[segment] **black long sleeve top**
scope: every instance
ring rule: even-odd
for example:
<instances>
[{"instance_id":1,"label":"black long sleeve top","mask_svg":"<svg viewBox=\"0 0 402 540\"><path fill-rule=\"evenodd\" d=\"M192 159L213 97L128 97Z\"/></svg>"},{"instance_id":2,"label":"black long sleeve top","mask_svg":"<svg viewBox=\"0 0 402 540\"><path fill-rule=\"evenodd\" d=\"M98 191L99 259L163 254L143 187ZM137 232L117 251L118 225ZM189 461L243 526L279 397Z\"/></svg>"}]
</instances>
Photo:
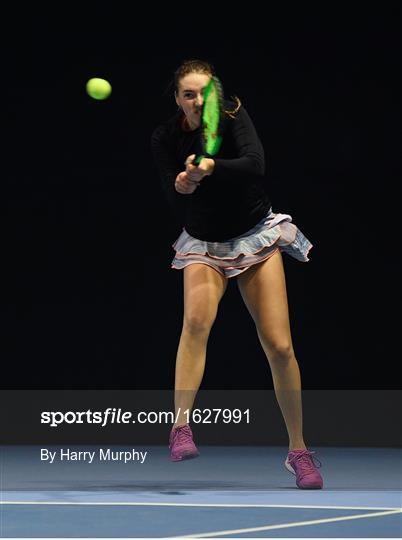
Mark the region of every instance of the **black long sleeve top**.
<instances>
[{"instance_id":1,"label":"black long sleeve top","mask_svg":"<svg viewBox=\"0 0 402 540\"><path fill-rule=\"evenodd\" d=\"M222 129L223 141L218 154L214 156L215 166L212 174L203 178L199 186L192 194L179 194L175 189L175 179L179 172L185 170L184 162L189 155L201 153L200 142L201 130L185 131L182 127L183 114L179 113L155 129L151 139L152 152L159 172L166 197L174 210L179 216L186 231L195 238L212 242L221 242L240 235L251 229L267 214L271 204L266 189L264 151L251 119L242 106L234 118L225 117ZM226 103L229 110L233 104Z\"/></svg>"}]
</instances>

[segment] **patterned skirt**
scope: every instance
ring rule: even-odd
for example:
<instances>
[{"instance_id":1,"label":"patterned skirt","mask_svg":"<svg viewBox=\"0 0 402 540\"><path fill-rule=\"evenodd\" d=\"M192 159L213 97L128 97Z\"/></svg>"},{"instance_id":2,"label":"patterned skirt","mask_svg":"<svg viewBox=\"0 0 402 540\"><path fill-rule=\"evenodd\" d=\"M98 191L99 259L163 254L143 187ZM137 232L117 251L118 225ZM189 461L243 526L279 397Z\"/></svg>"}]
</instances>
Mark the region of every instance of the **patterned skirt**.
<instances>
[{"instance_id":1,"label":"patterned skirt","mask_svg":"<svg viewBox=\"0 0 402 540\"><path fill-rule=\"evenodd\" d=\"M199 263L205 264L215 269L226 278L234 277L245 271L251 266L261 262L272 256L278 249L300 261L307 262L309 252L312 247L311 243L293 223L290 215L278 213L273 213L271 208L266 216L253 228L240 236L221 242L210 242L197 239L189 235L184 229L172 247L177 252L170 266L175 269L182 269L190 264Z\"/></svg>"}]
</instances>

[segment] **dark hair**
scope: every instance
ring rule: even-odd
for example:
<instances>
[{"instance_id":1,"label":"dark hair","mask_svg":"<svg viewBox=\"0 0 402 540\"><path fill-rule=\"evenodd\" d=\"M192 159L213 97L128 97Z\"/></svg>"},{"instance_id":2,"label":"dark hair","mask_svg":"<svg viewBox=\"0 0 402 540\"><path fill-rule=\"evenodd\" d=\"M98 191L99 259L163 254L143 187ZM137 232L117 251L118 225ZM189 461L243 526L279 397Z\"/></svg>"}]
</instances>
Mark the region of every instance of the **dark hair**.
<instances>
[{"instance_id":1,"label":"dark hair","mask_svg":"<svg viewBox=\"0 0 402 540\"><path fill-rule=\"evenodd\" d=\"M212 76L215 75L215 71L212 65L208 62L196 59L191 59L185 61L178 67L174 73L174 84L175 92L177 92L180 80L190 73L200 73Z\"/></svg>"},{"instance_id":2,"label":"dark hair","mask_svg":"<svg viewBox=\"0 0 402 540\"><path fill-rule=\"evenodd\" d=\"M211 76L215 76L215 70L213 66L208 62L202 60L196 59L190 59L182 62L182 64L178 67L174 73L174 79L173 81L175 93L179 92L178 91L179 83L182 78L191 73L200 73L205 74ZM224 111L229 117L234 118L241 106L241 100L236 96L232 97L236 103L235 109L231 110L226 110Z\"/></svg>"}]
</instances>

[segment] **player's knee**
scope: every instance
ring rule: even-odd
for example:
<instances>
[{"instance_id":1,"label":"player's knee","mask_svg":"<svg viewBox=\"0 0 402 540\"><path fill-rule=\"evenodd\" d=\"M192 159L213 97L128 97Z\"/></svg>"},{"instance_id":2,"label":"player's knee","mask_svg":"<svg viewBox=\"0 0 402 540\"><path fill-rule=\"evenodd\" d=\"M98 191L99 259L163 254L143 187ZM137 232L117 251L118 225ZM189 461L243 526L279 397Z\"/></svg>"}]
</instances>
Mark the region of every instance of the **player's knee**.
<instances>
[{"instance_id":1,"label":"player's knee","mask_svg":"<svg viewBox=\"0 0 402 540\"><path fill-rule=\"evenodd\" d=\"M291 342L287 340L275 340L266 345L268 353L269 359L274 361L281 362L286 362L290 360L294 357L294 352L293 347Z\"/></svg>"},{"instance_id":2,"label":"player's knee","mask_svg":"<svg viewBox=\"0 0 402 540\"><path fill-rule=\"evenodd\" d=\"M185 314L183 326L185 331L191 334L197 334L201 335L208 334L210 331L215 319L216 318L207 313L197 312L194 312Z\"/></svg>"}]
</instances>

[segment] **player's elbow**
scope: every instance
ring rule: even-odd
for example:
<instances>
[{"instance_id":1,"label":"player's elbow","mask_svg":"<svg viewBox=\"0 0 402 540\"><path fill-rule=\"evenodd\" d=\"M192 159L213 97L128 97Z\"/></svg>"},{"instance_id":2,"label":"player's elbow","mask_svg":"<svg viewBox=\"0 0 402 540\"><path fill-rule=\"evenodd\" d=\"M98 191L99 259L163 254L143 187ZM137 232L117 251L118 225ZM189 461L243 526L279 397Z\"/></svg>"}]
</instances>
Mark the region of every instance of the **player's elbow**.
<instances>
[{"instance_id":1,"label":"player's elbow","mask_svg":"<svg viewBox=\"0 0 402 540\"><path fill-rule=\"evenodd\" d=\"M264 174L265 170L265 164L264 157L259 154L255 153L251 153L247 155L250 172L251 173L257 175L259 175Z\"/></svg>"}]
</instances>

